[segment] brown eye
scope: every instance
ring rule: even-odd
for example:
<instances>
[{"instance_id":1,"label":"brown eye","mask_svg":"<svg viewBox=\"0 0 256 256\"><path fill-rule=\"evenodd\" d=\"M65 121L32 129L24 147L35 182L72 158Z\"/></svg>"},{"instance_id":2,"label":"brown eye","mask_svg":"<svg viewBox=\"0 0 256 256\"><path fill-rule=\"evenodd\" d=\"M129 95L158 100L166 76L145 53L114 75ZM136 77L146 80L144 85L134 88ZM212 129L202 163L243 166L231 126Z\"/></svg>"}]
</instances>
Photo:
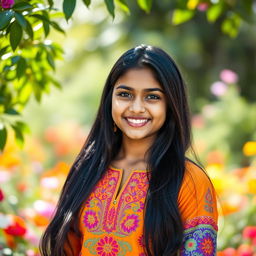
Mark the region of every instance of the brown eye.
<instances>
[{"instance_id":1,"label":"brown eye","mask_svg":"<svg viewBox=\"0 0 256 256\"><path fill-rule=\"evenodd\" d=\"M160 99L160 96L153 94L149 94L151 95L147 95L147 99L152 100L156 100Z\"/></svg>"},{"instance_id":2,"label":"brown eye","mask_svg":"<svg viewBox=\"0 0 256 256\"><path fill-rule=\"evenodd\" d=\"M132 95L130 93L126 92L119 92L121 93L117 93L117 97L118 96L125 98L132 98Z\"/></svg>"}]
</instances>

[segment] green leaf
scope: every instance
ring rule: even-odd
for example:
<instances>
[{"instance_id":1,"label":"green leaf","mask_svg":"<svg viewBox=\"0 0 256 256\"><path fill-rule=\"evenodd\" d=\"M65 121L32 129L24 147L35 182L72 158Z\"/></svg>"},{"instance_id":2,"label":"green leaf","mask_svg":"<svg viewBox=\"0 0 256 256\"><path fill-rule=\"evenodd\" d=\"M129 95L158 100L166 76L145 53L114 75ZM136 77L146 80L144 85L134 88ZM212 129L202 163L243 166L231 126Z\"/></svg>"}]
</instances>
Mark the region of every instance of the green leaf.
<instances>
[{"instance_id":1,"label":"green leaf","mask_svg":"<svg viewBox=\"0 0 256 256\"><path fill-rule=\"evenodd\" d=\"M183 23L189 20L194 16L195 12L191 10L175 9L177 10L174 10L172 19L172 23L176 25Z\"/></svg>"},{"instance_id":2,"label":"green leaf","mask_svg":"<svg viewBox=\"0 0 256 256\"><path fill-rule=\"evenodd\" d=\"M137 0L137 2L141 9L142 9L146 12L149 13L151 9L152 5L152 0Z\"/></svg>"},{"instance_id":3,"label":"green leaf","mask_svg":"<svg viewBox=\"0 0 256 256\"><path fill-rule=\"evenodd\" d=\"M11 10L7 10L9 11L0 12L0 30L4 29L9 23L12 18L14 14L15 13Z\"/></svg>"},{"instance_id":4,"label":"green leaf","mask_svg":"<svg viewBox=\"0 0 256 256\"><path fill-rule=\"evenodd\" d=\"M14 109L12 108L13 109L8 109L4 112L7 114L12 115L20 115L20 113Z\"/></svg>"},{"instance_id":5,"label":"green leaf","mask_svg":"<svg viewBox=\"0 0 256 256\"><path fill-rule=\"evenodd\" d=\"M230 17L224 20L221 26L222 31L226 34L233 38L235 38L237 36L239 29L239 28L241 24L241 18L237 15L235 14Z\"/></svg>"},{"instance_id":6,"label":"green leaf","mask_svg":"<svg viewBox=\"0 0 256 256\"><path fill-rule=\"evenodd\" d=\"M59 25L59 24L53 21L50 22L50 23L53 28L58 31L64 34L65 34L65 32Z\"/></svg>"},{"instance_id":7,"label":"green leaf","mask_svg":"<svg viewBox=\"0 0 256 256\"><path fill-rule=\"evenodd\" d=\"M0 57L5 54L9 46L10 45L5 46L4 48L0 49Z\"/></svg>"},{"instance_id":8,"label":"green leaf","mask_svg":"<svg viewBox=\"0 0 256 256\"><path fill-rule=\"evenodd\" d=\"M43 15L39 14L32 14L34 15L30 15L38 19L43 21L50 22L49 18Z\"/></svg>"},{"instance_id":9,"label":"green leaf","mask_svg":"<svg viewBox=\"0 0 256 256\"><path fill-rule=\"evenodd\" d=\"M25 73L27 66L26 60L22 57L21 57L17 64L16 74L18 79L20 79Z\"/></svg>"},{"instance_id":10,"label":"green leaf","mask_svg":"<svg viewBox=\"0 0 256 256\"><path fill-rule=\"evenodd\" d=\"M27 2L20 2L16 4L11 8L15 11L26 11L30 9L33 9L33 5L32 5Z\"/></svg>"},{"instance_id":11,"label":"green leaf","mask_svg":"<svg viewBox=\"0 0 256 256\"><path fill-rule=\"evenodd\" d=\"M63 3L63 11L65 15L66 20L68 21L72 15L74 11L76 4L76 0L64 0Z\"/></svg>"},{"instance_id":12,"label":"green leaf","mask_svg":"<svg viewBox=\"0 0 256 256\"><path fill-rule=\"evenodd\" d=\"M114 0L104 0L105 3L108 11L114 19L115 16L115 9Z\"/></svg>"},{"instance_id":13,"label":"green leaf","mask_svg":"<svg viewBox=\"0 0 256 256\"><path fill-rule=\"evenodd\" d=\"M19 56L13 56L12 58L11 56L11 61L12 65L14 65L19 61L21 57Z\"/></svg>"},{"instance_id":14,"label":"green leaf","mask_svg":"<svg viewBox=\"0 0 256 256\"><path fill-rule=\"evenodd\" d=\"M15 18L20 25L21 25L23 29L25 29L27 24L26 21L26 20L23 16L23 15L17 12L14 13Z\"/></svg>"},{"instance_id":15,"label":"green leaf","mask_svg":"<svg viewBox=\"0 0 256 256\"><path fill-rule=\"evenodd\" d=\"M21 121L17 121L15 124L15 126L19 128L19 130L20 130L24 133L29 133L30 131L30 130L27 124Z\"/></svg>"},{"instance_id":16,"label":"green leaf","mask_svg":"<svg viewBox=\"0 0 256 256\"><path fill-rule=\"evenodd\" d=\"M91 0L83 0L83 2L88 8L91 3Z\"/></svg>"},{"instance_id":17,"label":"green leaf","mask_svg":"<svg viewBox=\"0 0 256 256\"><path fill-rule=\"evenodd\" d=\"M24 142L24 137L23 132L21 127L16 124L18 123L13 124L15 125L11 125L15 133L15 138L16 142L19 146L23 146Z\"/></svg>"},{"instance_id":18,"label":"green leaf","mask_svg":"<svg viewBox=\"0 0 256 256\"><path fill-rule=\"evenodd\" d=\"M49 3L50 8L52 8L54 3L53 0L48 0L48 5Z\"/></svg>"},{"instance_id":19,"label":"green leaf","mask_svg":"<svg viewBox=\"0 0 256 256\"><path fill-rule=\"evenodd\" d=\"M43 21L43 25L45 37L47 37L50 31L50 27L49 22Z\"/></svg>"},{"instance_id":20,"label":"green leaf","mask_svg":"<svg viewBox=\"0 0 256 256\"><path fill-rule=\"evenodd\" d=\"M13 10L17 11L21 11L28 10L33 8L33 6L27 2L18 2L20 3L16 3L13 7L12 6Z\"/></svg>"},{"instance_id":21,"label":"green leaf","mask_svg":"<svg viewBox=\"0 0 256 256\"><path fill-rule=\"evenodd\" d=\"M130 11L128 6L125 0L117 0L118 5L120 6L122 10L128 14L130 14Z\"/></svg>"},{"instance_id":22,"label":"green leaf","mask_svg":"<svg viewBox=\"0 0 256 256\"><path fill-rule=\"evenodd\" d=\"M34 37L34 34L32 26L28 20L26 20L27 25L26 23L26 29L25 30L28 35L32 41Z\"/></svg>"},{"instance_id":23,"label":"green leaf","mask_svg":"<svg viewBox=\"0 0 256 256\"><path fill-rule=\"evenodd\" d=\"M216 5L212 5L207 11L207 18L209 22L215 22L221 14L223 10L222 5L223 4L214 4Z\"/></svg>"},{"instance_id":24,"label":"green leaf","mask_svg":"<svg viewBox=\"0 0 256 256\"><path fill-rule=\"evenodd\" d=\"M19 23L18 24L16 20L11 26L10 33L10 43L13 51L15 51L19 44L22 38L22 28Z\"/></svg>"},{"instance_id":25,"label":"green leaf","mask_svg":"<svg viewBox=\"0 0 256 256\"><path fill-rule=\"evenodd\" d=\"M4 125L0 123L0 149L3 150L5 146L7 138L7 131L5 126L2 126Z\"/></svg>"},{"instance_id":26,"label":"green leaf","mask_svg":"<svg viewBox=\"0 0 256 256\"><path fill-rule=\"evenodd\" d=\"M54 71L55 69L55 65L54 60L52 56L48 51L47 53L47 60L50 66L51 66Z\"/></svg>"}]
</instances>

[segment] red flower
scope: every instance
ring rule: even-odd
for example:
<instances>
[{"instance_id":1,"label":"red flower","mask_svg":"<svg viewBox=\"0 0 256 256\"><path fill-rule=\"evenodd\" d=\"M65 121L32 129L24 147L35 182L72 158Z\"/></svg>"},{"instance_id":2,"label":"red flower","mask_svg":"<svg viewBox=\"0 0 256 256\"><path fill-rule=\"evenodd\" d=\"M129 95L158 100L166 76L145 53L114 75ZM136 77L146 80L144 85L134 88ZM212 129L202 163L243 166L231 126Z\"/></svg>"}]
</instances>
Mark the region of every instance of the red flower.
<instances>
[{"instance_id":1,"label":"red flower","mask_svg":"<svg viewBox=\"0 0 256 256\"><path fill-rule=\"evenodd\" d=\"M7 9L11 8L14 4L14 0L0 0L0 6L1 4L2 8Z\"/></svg>"},{"instance_id":2,"label":"red flower","mask_svg":"<svg viewBox=\"0 0 256 256\"><path fill-rule=\"evenodd\" d=\"M17 216L12 216L12 224L8 226L8 227L4 229L5 233L6 233L13 236L23 236L26 232L26 227L25 222L21 217Z\"/></svg>"},{"instance_id":3,"label":"red flower","mask_svg":"<svg viewBox=\"0 0 256 256\"><path fill-rule=\"evenodd\" d=\"M255 238L256 238L256 226L248 226L244 228L243 233L243 238L247 239L248 238L252 239Z\"/></svg>"},{"instance_id":4,"label":"red flower","mask_svg":"<svg viewBox=\"0 0 256 256\"><path fill-rule=\"evenodd\" d=\"M3 201L4 199L4 195L1 189L0 190L0 201Z\"/></svg>"}]
</instances>

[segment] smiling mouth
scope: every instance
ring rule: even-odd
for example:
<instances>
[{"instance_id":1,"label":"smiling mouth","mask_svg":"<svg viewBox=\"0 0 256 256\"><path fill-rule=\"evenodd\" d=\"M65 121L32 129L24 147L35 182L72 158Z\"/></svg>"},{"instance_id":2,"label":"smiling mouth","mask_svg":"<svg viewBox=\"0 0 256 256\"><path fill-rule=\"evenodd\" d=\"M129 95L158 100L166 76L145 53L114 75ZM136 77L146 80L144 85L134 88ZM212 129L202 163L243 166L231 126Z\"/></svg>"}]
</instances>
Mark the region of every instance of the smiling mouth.
<instances>
[{"instance_id":1,"label":"smiling mouth","mask_svg":"<svg viewBox=\"0 0 256 256\"><path fill-rule=\"evenodd\" d=\"M151 119L143 118L125 118L126 122L127 120L128 125L132 126L133 127L141 127L146 125L150 120Z\"/></svg>"}]
</instances>

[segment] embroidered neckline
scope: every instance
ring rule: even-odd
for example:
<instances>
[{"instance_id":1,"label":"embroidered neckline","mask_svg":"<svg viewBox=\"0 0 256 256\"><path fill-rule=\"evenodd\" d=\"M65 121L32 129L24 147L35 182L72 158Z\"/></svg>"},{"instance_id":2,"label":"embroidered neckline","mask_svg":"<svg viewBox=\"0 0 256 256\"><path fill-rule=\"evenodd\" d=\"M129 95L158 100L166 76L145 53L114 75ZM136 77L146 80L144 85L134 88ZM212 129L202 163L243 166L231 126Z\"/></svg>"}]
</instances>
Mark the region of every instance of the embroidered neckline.
<instances>
[{"instance_id":1,"label":"embroidered neckline","mask_svg":"<svg viewBox=\"0 0 256 256\"><path fill-rule=\"evenodd\" d=\"M145 172L143 173L148 172L150 171L146 170L142 170L136 169L132 169L128 171L129 173L138 172ZM108 169L113 170L119 171L120 172L124 172L124 169L120 168L113 167L111 164Z\"/></svg>"}]
</instances>

